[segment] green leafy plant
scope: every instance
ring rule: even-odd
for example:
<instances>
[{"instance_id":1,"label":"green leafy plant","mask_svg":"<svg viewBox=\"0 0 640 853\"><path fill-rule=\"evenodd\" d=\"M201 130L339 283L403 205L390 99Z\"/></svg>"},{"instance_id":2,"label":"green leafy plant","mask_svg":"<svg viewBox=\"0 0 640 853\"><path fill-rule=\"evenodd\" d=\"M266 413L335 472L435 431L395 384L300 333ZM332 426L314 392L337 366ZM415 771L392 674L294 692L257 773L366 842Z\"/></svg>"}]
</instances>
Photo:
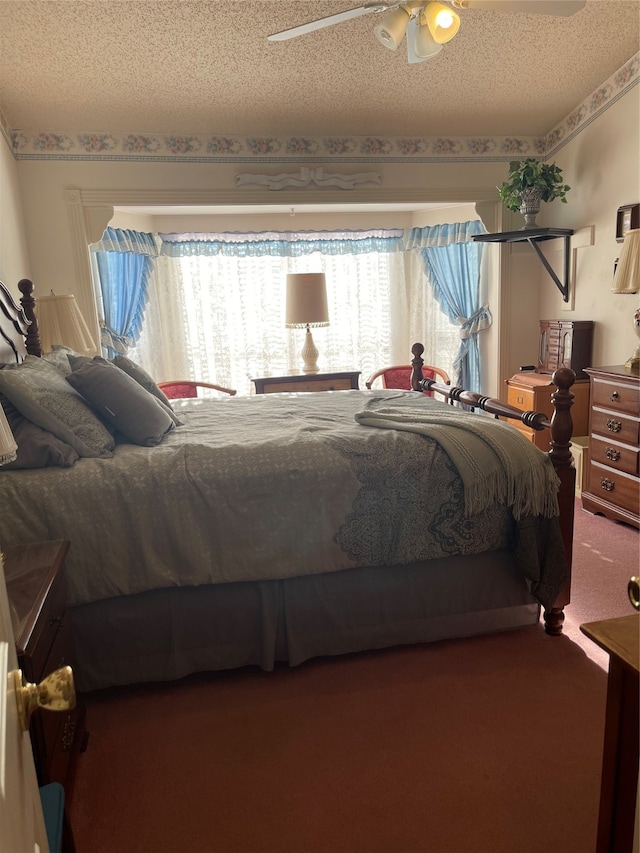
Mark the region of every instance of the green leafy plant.
<instances>
[{"instance_id":1,"label":"green leafy plant","mask_svg":"<svg viewBox=\"0 0 640 853\"><path fill-rule=\"evenodd\" d=\"M528 188L537 188L541 193L541 201L550 202L557 199L566 204L566 194L571 188L563 182L561 169L554 164L546 164L539 161L535 158L527 158L521 161L510 161L508 179L498 188L500 197L509 210L519 211L522 202L521 193Z\"/></svg>"}]
</instances>

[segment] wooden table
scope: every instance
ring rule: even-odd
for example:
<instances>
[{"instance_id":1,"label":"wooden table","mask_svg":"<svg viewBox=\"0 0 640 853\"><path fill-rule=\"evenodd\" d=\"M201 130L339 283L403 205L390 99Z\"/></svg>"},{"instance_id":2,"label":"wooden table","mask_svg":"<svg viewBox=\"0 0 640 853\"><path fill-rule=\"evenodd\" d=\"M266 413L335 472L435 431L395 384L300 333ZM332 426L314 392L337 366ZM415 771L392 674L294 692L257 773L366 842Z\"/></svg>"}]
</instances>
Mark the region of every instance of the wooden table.
<instances>
[{"instance_id":1,"label":"wooden table","mask_svg":"<svg viewBox=\"0 0 640 853\"><path fill-rule=\"evenodd\" d=\"M302 373L283 376L272 376L253 379L257 394L285 392L309 392L343 390L355 390L359 388L358 379L361 371L346 371L344 372L322 373Z\"/></svg>"},{"instance_id":2,"label":"wooden table","mask_svg":"<svg viewBox=\"0 0 640 853\"><path fill-rule=\"evenodd\" d=\"M640 613L623 617L580 625L581 631L610 655L599 815L596 853L629 853L633 850L639 766L639 677Z\"/></svg>"}]
</instances>

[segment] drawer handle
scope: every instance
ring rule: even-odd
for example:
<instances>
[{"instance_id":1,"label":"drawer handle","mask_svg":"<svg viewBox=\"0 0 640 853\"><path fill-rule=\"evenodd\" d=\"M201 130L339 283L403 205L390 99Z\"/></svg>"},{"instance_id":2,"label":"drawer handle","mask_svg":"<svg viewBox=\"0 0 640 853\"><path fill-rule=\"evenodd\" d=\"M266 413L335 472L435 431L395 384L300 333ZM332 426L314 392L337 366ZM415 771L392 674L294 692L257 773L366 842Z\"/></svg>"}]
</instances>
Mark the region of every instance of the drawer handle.
<instances>
[{"instance_id":1,"label":"drawer handle","mask_svg":"<svg viewBox=\"0 0 640 853\"><path fill-rule=\"evenodd\" d=\"M617 401L619 398L619 393L618 391L614 391L611 395L611 401Z\"/></svg>"},{"instance_id":2,"label":"drawer handle","mask_svg":"<svg viewBox=\"0 0 640 853\"><path fill-rule=\"evenodd\" d=\"M621 454L619 450L613 448L607 447L605 454L607 458L611 461L619 461Z\"/></svg>"},{"instance_id":3,"label":"drawer handle","mask_svg":"<svg viewBox=\"0 0 640 853\"><path fill-rule=\"evenodd\" d=\"M622 426L621 422L614 419L607 419L606 425L608 430L614 432L620 432Z\"/></svg>"},{"instance_id":4,"label":"drawer handle","mask_svg":"<svg viewBox=\"0 0 640 853\"><path fill-rule=\"evenodd\" d=\"M63 616L55 616L51 615L49 618L48 623L50 627L54 627L61 628L63 623Z\"/></svg>"},{"instance_id":5,"label":"drawer handle","mask_svg":"<svg viewBox=\"0 0 640 853\"><path fill-rule=\"evenodd\" d=\"M606 491L609 492L613 491L615 487L615 483L608 478L603 478L601 481L601 488Z\"/></svg>"}]
</instances>

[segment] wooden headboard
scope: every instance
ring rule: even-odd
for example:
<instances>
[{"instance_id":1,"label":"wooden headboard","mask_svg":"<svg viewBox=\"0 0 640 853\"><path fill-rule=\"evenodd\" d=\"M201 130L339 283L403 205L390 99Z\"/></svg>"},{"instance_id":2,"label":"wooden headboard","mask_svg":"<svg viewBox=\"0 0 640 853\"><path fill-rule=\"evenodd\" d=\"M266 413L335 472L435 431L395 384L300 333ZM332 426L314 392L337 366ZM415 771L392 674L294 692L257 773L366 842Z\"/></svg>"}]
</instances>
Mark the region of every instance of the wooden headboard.
<instances>
[{"instance_id":1,"label":"wooden headboard","mask_svg":"<svg viewBox=\"0 0 640 853\"><path fill-rule=\"evenodd\" d=\"M29 279L23 279L18 282L18 287L22 294L19 306L15 301L13 297L5 285L0 280L0 364L19 363L29 354L41 357L41 345L39 335L38 324L35 314L35 302L33 295L34 285Z\"/></svg>"}]
</instances>

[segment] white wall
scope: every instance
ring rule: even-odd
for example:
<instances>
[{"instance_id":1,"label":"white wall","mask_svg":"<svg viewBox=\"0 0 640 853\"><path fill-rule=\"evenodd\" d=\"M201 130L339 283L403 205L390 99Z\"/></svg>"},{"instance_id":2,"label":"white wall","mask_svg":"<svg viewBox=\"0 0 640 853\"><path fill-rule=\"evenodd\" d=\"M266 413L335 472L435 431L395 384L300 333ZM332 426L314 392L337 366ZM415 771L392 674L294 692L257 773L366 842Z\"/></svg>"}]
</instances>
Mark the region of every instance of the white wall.
<instances>
[{"instance_id":1,"label":"white wall","mask_svg":"<svg viewBox=\"0 0 640 853\"><path fill-rule=\"evenodd\" d=\"M16 299L21 296L16 285L21 278L30 278L30 267L27 246L27 232L23 216L18 177L17 165L2 133L0 133L0 279L10 290Z\"/></svg>"}]
</instances>

